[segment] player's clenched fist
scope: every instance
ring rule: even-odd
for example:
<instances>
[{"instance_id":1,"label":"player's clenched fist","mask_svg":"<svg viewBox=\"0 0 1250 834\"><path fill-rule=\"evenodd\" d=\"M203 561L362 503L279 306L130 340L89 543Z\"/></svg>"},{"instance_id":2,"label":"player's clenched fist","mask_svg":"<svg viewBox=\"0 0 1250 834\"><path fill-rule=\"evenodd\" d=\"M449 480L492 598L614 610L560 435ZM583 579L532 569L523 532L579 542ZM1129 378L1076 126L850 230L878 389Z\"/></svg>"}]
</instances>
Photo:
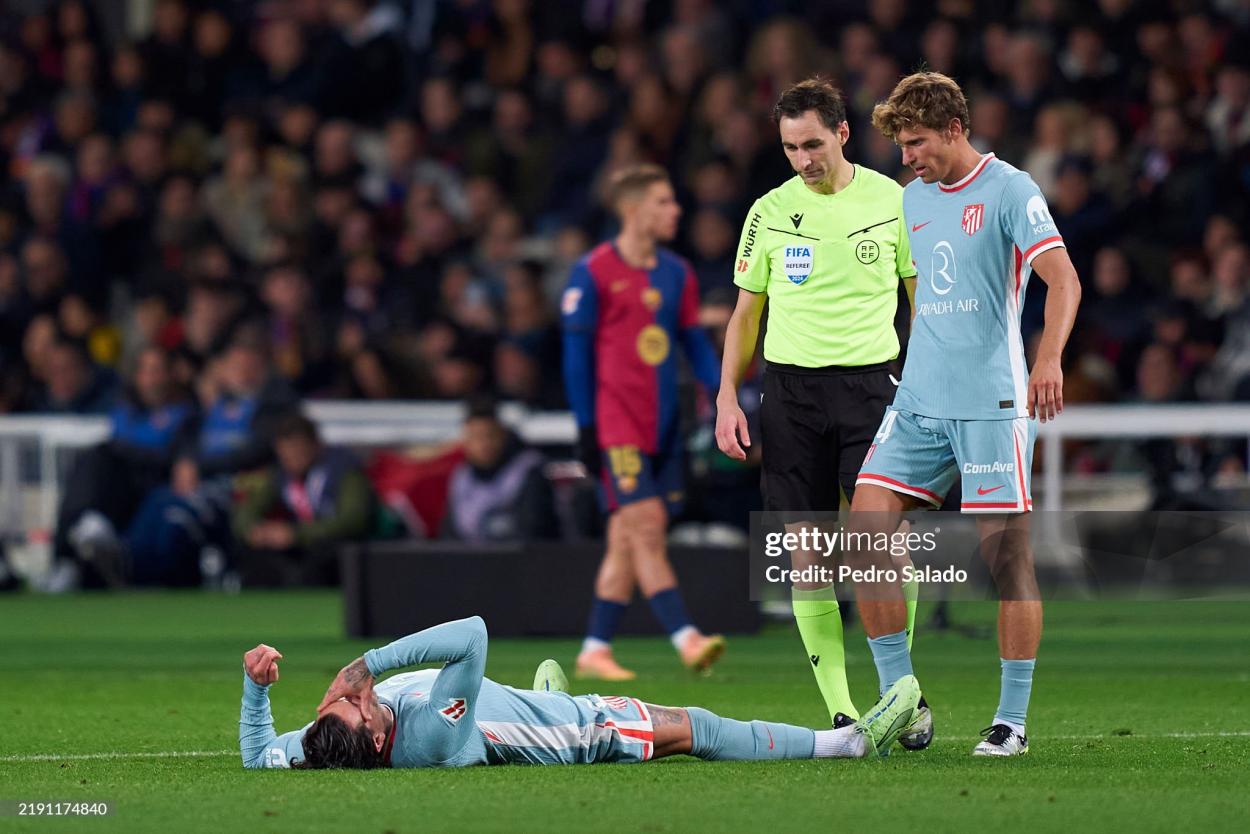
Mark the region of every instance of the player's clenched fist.
<instances>
[{"instance_id":1,"label":"player's clenched fist","mask_svg":"<svg viewBox=\"0 0 1250 834\"><path fill-rule=\"evenodd\" d=\"M279 671L276 661L283 657L279 651L272 647L265 644L261 644L244 654L243 660L246 673L251 680L257 684L263 686L276 682L279 678Z\"/></svg>"}]
</instances>

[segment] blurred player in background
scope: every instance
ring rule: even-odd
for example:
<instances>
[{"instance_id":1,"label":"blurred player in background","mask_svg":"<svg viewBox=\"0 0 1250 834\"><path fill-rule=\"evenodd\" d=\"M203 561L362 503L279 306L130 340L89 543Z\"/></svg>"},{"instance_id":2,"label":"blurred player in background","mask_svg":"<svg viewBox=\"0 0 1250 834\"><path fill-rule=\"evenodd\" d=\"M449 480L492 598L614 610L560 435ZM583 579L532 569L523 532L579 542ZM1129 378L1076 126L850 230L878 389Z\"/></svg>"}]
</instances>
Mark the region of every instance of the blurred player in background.
<instances>
[{"instance_id":1,"label":"blurred player in background","mask_svg":"<svg viewBox=\"0 0 1250 834\"><path fill-rule=\"evenodd\" d=\"M919 272L913 328L901 386L865 459L852 506L852 522L887 532L905 509L938 505L957 479L962 478L962 513L977 513L982 551L999 591L1000 700L997 711L974 755L1009 756L1028 752L1025 722L1042 625L1042 609L1029 538L1030 479L1036 419L1053 419L1062 409L1061 355L1075 320L1081 292L1079 280L1041 191L1029 175L971 146L968 104L956 82L941 73L923 72L906 77L873 113L873 125L902 148L902 160L918 177L904 189L903 210ZM883 687L912 672L901 600L860 607ZM1030 375L1018 323L1028 280L1034 270L1047 285L1044 329Z\"/></svg>"},{"instance_id":2,"label":"blurred player in background","mask_svg":"<svg viewBox=\"0 0 1250 834\"><path fill-rule=\"evenodd\" d=\"M683 457L678 405L676 344L682 345L697 378L713 398L719 384L718 360L708 339L697 323L698 292L695 274L684 260L658 244L674 239L681 211L666 171L655 165L637 165L618 172L609 185L608 199L622 226L617 237L596 247L575 265L561 302L566 392L579 428L578 454L591 476L600 478L604 508L608 514L606 551L597 578L586 639L577 660L576 675L607 680L630 680L635 674L616 663L610 644L637 584L687 667L706 669L724 652L724 638L704 635L690 620L666 552L667 523L684 501Z\"/></svg>"},{"instance_id":3,"label":"blurred player in background","mask_svg":"<svg viewBox=\"0 0 1250 834\"><path fill-rule=\"evenodd\" d=\"M894 180L846 160L842 150L850 136L843 96L828 81L813 77L783 92L774 110L783 148L796 176L754 202L744 223L734 278L740 295L727 332L717 413L717 446L731 458L742 460L751 441L736 390L754 354L764 306L769 303L769 324L763 348L767 363L761 408L764 509L790 513L838 511L840 488L850 501L855 493L855 480L878 425L897 388L889 363L899 356L900 342L894 325L902 286L916 275L902 218L902 189ZM845 667L842 620L832 584L797 583L792 591L794 616L816 679L834 726L852 723L859 715L850 696ZM931 712L922 701L918 724L904 735L903 744L916 750L932 740ZM916 598L914 581L907 590L909 642L913 630ZM816 555L794 552L795 568L820 561Z\"/></svg>"},{"instance_id":4,"label":"blurred player in background","mask_svg":"<svg viewBox=\"0 0 1250 834\"><path fill-rule=\"evenodd\" d=\"M488 645L486 626L479 616L432 627L366 653L342 669L319 704L317 719L299 729L276 735L268 695L269 686L278 680L280 652L264 643L244 654L244 692L239 725L240 751L244 768L375 768L464 767L473 765L636 763L683 753L709 760L761 760L876 757L884 754L914 711L919 692L914 678L903 678L857 725L830 730L814 730L780 723L726 719L698 707L676 708L647 704L635 698L591 695L572 696L563 691L563 674L551 660L540 665L534 692L501 685L484 676ZM425 663L446 663L444 667L395 675L374 687L374 677L391 670Z\"/></svg>"}]
</instances>

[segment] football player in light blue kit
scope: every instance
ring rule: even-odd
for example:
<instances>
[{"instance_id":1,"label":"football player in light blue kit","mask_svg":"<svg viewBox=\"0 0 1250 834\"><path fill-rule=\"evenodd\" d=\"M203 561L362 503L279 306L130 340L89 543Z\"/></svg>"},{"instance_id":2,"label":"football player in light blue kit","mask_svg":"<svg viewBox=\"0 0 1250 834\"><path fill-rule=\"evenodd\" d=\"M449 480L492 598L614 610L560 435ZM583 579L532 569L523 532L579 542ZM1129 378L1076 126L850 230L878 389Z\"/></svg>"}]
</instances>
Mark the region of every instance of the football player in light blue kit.
<instances>
[{"instance_id":1,"label":"football player in light blue kit","mask_svg":"<svg viewBox=\"0 0 1250 834\"><path fill-rule=\"evenodd\" d=\"M957 83L942 74L922 71L901 80L887 101L874 108L873 124L902 148L902 160L917 176L904 190L903 210L918 274L914 322L901 385L863 462L852 507L853 523L865 529L893 530L902 511L928 505L937 507L959 477L963 491L962 512L977 513L981 548L999 591L1000 700L996 715L973 754L1004 757L1028 752L1025 721L1043 620L1029 539L1030 475L1037 420L1053 419L1062 409L1061 355L1074 322L1081 292L1078 278L1040 190L1027 174L970 146L968 104ZM901 595L884 585L876 590L876 605L861 606L883 689L911 669ZM1045 325L1031 373L1027 369L1019 323L1027 282L1034 272L1048 285Z\"/></svg>"},{"instance_id":2,"label":"football player in light blue kit","mask_svg":"<svg viewBox=\"0 0 1250 834\"><path fill-rule=\"evenodd\" d=\"M245 678L240 723L240 750L244 767L352 768L397 767L457 767L487 764L566 764L611 762L634 763L682 753L706 759L747 760L874 756L885 751L911 721L920 695L915 677L903 677L857 724L833 730L814 730L778 723L726 719L695 707L681 709L651 705L629 697L572 696L562 691L518 690L484 678L487 649L487 630L480 616L438 625L368 652L341 670L318 708L318 719L298 730L275 735L267 688L278 679L278 650L262 644L244 655ZM398 674L374 686L374 678L394 669L426 663L445 663L442 668ZM557 665L546 660L541 670Z\"/></svg>"}]
</instances>

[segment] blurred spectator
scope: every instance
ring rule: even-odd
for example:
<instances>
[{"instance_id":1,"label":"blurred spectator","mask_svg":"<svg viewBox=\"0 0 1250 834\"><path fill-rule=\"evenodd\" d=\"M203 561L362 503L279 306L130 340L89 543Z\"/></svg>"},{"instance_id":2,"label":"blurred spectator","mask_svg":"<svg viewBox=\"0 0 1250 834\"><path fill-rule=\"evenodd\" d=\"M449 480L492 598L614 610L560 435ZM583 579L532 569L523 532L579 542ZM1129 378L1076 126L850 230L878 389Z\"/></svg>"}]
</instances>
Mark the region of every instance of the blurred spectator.
<instances>
[{"instance_id":1,"label":"blurred spectator","mask_svg":"<svg viewBox=\"0 0 1250 834\"><path fill-rule=\"evenodd\" d=\"M261 288L261 297L268 310L269 347L276 371L300 394L312 393L327 384L330 377L328 363L330 358L328 336L312 303L311 288L303 271L293 264L279 264L265 274Z\"/></svg>"},{"instance_id":2,"label":"blurred spectator","mask_svg":"<svg viewBox=\"0 0 1250 834\"><path fill-rule=\"evenodd\" d=\"M42 388L36 391L31 410L39 413L54 414L107 414L113 406L117 391L116 375L109 369L96 365L83 342L61 335L48 348L42 366Z\"/></svg>"},{"instance_id":3,"label":"blurred spectator","mask_svg":"<svg viewBox=\"0 0 1250 834\"><path fill-rule=\"evenodd\" d=\"M1220 251L1215 260L1212 271L1213 290L1206 309L1212 317L1220 318L1239 309L1245 304L1247 289L1250 284L1250 249L1242 243L1228 245Z\"/></svg>"},{"instance_id":4,"label":"blurred spectator","mask_svg":"<svg viewBox=\"0 0 1250 834\"><path fill-rule=\"evenodd\" d=\"M175 385L169 355L152 346L139 353L134 372L116 406L110 412L110 440L78 455L68 478L58 515L53 554L56 560L46 590L63 591L82 585L89 588L126 582L120 531L124 531L147 493L166 482L176 449L189 439L188 432L194 430L195 407L187 392Z\"/></svg>"},{"instance_id":5,"label":"blurred spectator","mask_svg":"<svg viewBox=\"0 0 1250 834\"><path fill-rule=\"evenodd\" d=\"M1139 154L1138 181L1139 211L1146 215L1138 221L1137 231L1153 237L1159 243L1179 245L1196 244L1213 209L1214 171L1207 156L1195 141L1183 112L1178 107L1168 107L1157 111L1152 115L1148 137Z\"/></svg>"},{"instance_id":6,"label":"blurred spectator","mask_svg":"<svg viewBox=\"0 0 1250 834\"><path fill-rule=\"evenodd\" d=\"M718 289L733 289L734 247L736 243L736 231L732 221L721 212L709 208L705 208L698 211L693 220L691 234L692 265L698 278L700 293L704 297Z\"/></svg>"},{"instance_id":7,"label":"blurred spectator","mask_svg":"<svg viewBox=\"0 0 1250 834\"><path fill-rule=\"evenodd\" d=\"M188 434L176 454L168 486L147 493L126 535L130 582L142 585L221 585L230 574L230 512L234 501L232 476L265 466L273 460L274 434L283 417L294 410L295 402L289 388L272 371L261 339L253 332L238 335L213 362L200 384L202 414L195 431Z\"/></svg>"},{"instance_id":8,"label":"blurred spectator","mask_svg":"<svg viewBox=\"0 0 1250 834\"><path fill-rule=\"evenodd\" d=\"M221 175L211 178L204 186L204 201L209 215L234 252L252 262L259 261L265 250L266 239L265 206L267 195L267 181L263 178L257 149L249 146L237 146L228 153Z\"/></svg>"},{"instance_id":9,"label":"blurred spectator","mask_svg":"<svg viewBox=\"0 0 1250 834\"><path fill-rule=\"evenodd\" d=\"M96 364L110 368L118 366L121 350L121 335L117 328L102 320L100 313L89 305L81 295L71 294L63 297L58 310L58 320L61 331L72 340L79 341L86 347L90 359Z\"/></svg>"},{"instance_id":10,"label":"blurred spectator","mask_svg":"<svg viewBox=\"0 0 1250 834\"><path fill-rule=\"evenodd\" d=\"M520 439L499 421L493 401L478 400L469 404L463 434L465 460L453 471L449 491L447 513L442 525L442 536L472 542L518 541L557 538L557 531L552 488L544 473L544 460L541 454L525 447Z\"/></svg>"},{"instance_id":11,"label":"blurred spectator","mask_svg":"<svg viewBox=\"0 0 1250 834\"><path fill-rule=\"evenodd\" d=\"M336 31L326 59L321 98L327 113L376 124L392 111L405 91L407 66L398 34L402 16L394 5L366 0L332 0L327 4L328 16Z\"/></svg>"},{"instance_id":12,"label":"blurred spectator","mask_svg":"<svg viewBox=\"0 0 1250 834\"><path fill-rule=\"evenodd\" d=\"M188 33L190 18L189 10L184 0L156 0L153 12L151 34L141 43L139 48L145 73L147 96L169 100L177 100L185 83L189 56L189 42Z\"/></svg>"},{"instance_id":13,"label":"blurred spectator","mask_svg":"<svg viewBox=\"0 0 1250 834\"><path fill-rule=\"evenodd\" d=\"M1064 242L1080 275L1088 275L1093 260L1094 250L1108 238L1115 222L1115 214L1112 206L1105 196L1092 190L1090 162L1082 157L1066 157L1057 165L1050 205L1054 221L1063 231Z\"/></svg>"},{"instance_id":14,"label":"blurred spectator","mask_svg":"<svg viewBox=\"0 0 1250 834\"><path fill-rule=\"evenodd\" d=\"M323 445L314 422L301 414L290 414L274 430L274 446L278 465L246 481L241 501L232 514L231 525L235 539L244 550L239 560L243 585L337 584L337 544L363 539L376 531L379 507L368 480L351 452Z\"/></svg>"},{"instance_id":15,"label":"blurred spectator","mask_svg":"<svg viewBox=\"0 0 1250 834\"><path fill-rule=\"evenodd\" d=\"M272 443L277 423L294 408L295 401L288 384L275 373L263 344L255 333L245 333L227 346L213 364L207 383L201 390L203 415L195 441L181 448L172 473L172 485L175 491L184 495L194 493L201 481L260 467L272 460Z\"/></svg>"},{"instance_id":16,"label":"blurred spectator","mask_svg":"<svg viewBox=\"0 0 1250 834\"><path fill-rule=\"evenodd\" d=\"M1220 68L1216 77L1216 93L1205 111L1205 121L1216 151L1225 156L1250 144L1250 67L1243 56L1238 56L1235 63L1228 63Z\"/></svg>"}]
</instances>

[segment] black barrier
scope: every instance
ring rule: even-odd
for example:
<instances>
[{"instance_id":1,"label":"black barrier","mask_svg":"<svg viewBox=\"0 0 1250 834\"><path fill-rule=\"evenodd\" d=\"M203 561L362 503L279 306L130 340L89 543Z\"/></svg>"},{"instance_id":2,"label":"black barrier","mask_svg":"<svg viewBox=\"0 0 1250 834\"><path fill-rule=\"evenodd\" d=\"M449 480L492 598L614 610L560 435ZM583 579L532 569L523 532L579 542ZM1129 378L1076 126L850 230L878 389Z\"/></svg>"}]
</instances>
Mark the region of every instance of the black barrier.
<instances>
[{"instance_id":1,"label":"black barrier","mask_svg":"<svg viewBox=\"0 0 1250 834\"><path fill-rule=\"evenodd\" d=\"M340 554L347 635L354 637L397 637L442 622L478 613L485 619L493 636L583 636L591 603L594 581L602 553L602 547L590 544L546 543L483 546L443 542L384 542L344 546ZM748 556L746 548L674 547L668 551L692 619L706 633L754 633L762 620L757 604L748 599ZM623 618L619 634L662 634L644 599L637 596Z\"/></svg>"}]
</instances>

